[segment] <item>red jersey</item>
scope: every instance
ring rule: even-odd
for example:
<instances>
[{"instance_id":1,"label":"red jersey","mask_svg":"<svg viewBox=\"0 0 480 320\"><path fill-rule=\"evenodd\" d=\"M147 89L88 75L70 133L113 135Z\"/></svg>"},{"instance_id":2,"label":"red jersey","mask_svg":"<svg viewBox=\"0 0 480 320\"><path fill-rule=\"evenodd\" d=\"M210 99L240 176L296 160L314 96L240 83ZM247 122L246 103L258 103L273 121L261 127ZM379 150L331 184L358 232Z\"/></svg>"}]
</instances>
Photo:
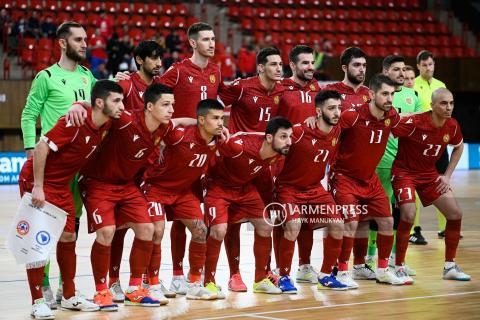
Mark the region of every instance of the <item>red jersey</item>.
<instances>
[{"instance_id":1,"label":"red jersey","mask_svg":"<svg viewBox=\"0 0 480 320\"><path fill-rule=\"evenodd\" d=\"M282 85L286 88L280 100L278 111L278 115L286 118L293 123L302 123L309 117L316 116L315 101L315 96L320 90L317 80L313 79L306 86L302 86L289 78L283 80Z\"/></svg>"},{"instance_id":2,"label":"red jersey","mask_svg":"<svg viewBox=\"0 0 480 320\"><path fill-rule=\"evenodd\" d=\"M229 129L232 134L240 131L247 132L261 132L265 131L267 122L273 117L277 115L280 98L285 88L280 84L276 84L270 92L262 85L258 76L236 81L232 86L225 86L225 89L220 92L220 96L225 105L232 105L229 123Z\"/></svg>"},{"instance_id":3,"label":"red jersey","mask_svg":"<svg viewBox=\"0 0 480 320\"><path fill-rule=\"evenodd\" d=\"M330 132L326 133L317 128L312 129L303 124L298 124L293 127L293 141L281 172L276 180L276 185L289 185L303 189L319 186L322 179L324 178L326 166L330 161L337 147L337 143L341 132L340 126L334 126Z\"/></svg>"},{"instance_id":4,"label":"red jersey","mask_svg":"<svg viewBox=\"0 0 480 320\"><path fill-rule=\"evenodd\" d=\"M169 124L161 125L155 132L150 133L145 123L145 112L131 113L125 111L120 118L112 123L111 132L104 141L98 153L92 158L81 172L84 176L114 184L122 184L132 181L135 177L148 163L148 158L155 148L159 148L159 143L164 136L173 129L173 124L170 120Z\"/></svg>"},{"instance_id":5,"label":"red jersey","mask_svg":"<svg viewBox=\"0 0 480 320\"><path fill-rule=\"evenodd\" d=\"M360 180L369 180L375 172L377 166L385 151L387 141L392 129L398 125L400 118L397 112L393 107L384 115L384 119L379 120L372 115L368 104L364 104L356 108L350 108L342 113L340 119L339 124L342 130L342 134L340 140L340 145L338 149L332 165L332 171L336 173L341 173L352 178Z\"/></svg>"},{"instance_id":6,"label":"red jersey","mask_svg":"<svg viewBox=\"0 0 480 320\"><path fill-rule=\"evenodd\" d=\"M87 116L84 126L77 127L66 121L65 117L61 117L53 128L42 137L42 140L46 142L51 150L47 157L44 172L44 184L59 187L60 191L67 191L62 186L67 186L72 178L82 167L97 149L102 140L105 136L111 124L110 120L101 127L97 128L92 121L92 110L90 107L87 111ZM34 181L33 168L33 157L30 157L24 165L21 174L22 178L32 182Z\"/></svg>"},{"instance_id":7,"label":"red jersey","mask_svg":"<svg viewBox=\"0 0 480 320\"><path fill-rule=\"evenodd\" d=\"M447 120L443 126L439 128L434 125L432 119L432 111L414 115L410 117L402 119L399 125L393 133L399 137L398 152L392 168L392 172L407 171L413 175L426 174L430 173L437 174L435 164L449 144L457 146L463 142L463 138L459 124L455 119L451 118Z\"/></svg>"},{"instance_id":8,"label":"red jersey","mask_svg":"<svg viewBox=\"0 0 480 320\"><path fill-rule=\"evenodd\" d=\"M190 59L184 59L183 61L175 63L160 77L155 77L153 82L159 82L173 88L175 100L174 118L185 117L196 118L196 109L199 101L207 99L217 99L218 90L222 80L219 67L215 63L211 62L203 69L192 63Z\"/></svg>"},{"instance_id":9,"label":"red jersey","mask_svg":"<svg viewBox=\"0 0 480 320\"><path fill-rule=\"evenodd\" d=\"M163 151L163 161L159 162L157 157L155 157L153 165L148 168L143 177L145 182L153 185L157 188L170 191L181 191L191 188L192 184L205 172L211 159L215 154L217 148L215 139L210 143L207 144L201 136L197 125L176 128L164 138L163 142L167 145Z\"/></svg>"},{"instance_id":10,"label":"red jersey","mask_svg":"<svg viewBox=\"0 0 480 320\"><path fill-rule=\"evenodd\" d=\"M342 100L342 109L345 110L350 109L348 108L359 106L370 102L369 95L369 90L367 86L362 85L355 91L352 87L348 86L342 82L335 83L329 84L322 88L322 90L334 90L341 94Z\"/></svg>"},{"instance_id":11,"label":"red jersey","mask_svg":"<svg viewBox=\"0 0 480 320\"><path fill-rule=\"evenodd\" d=\"M130 80L122 80L117 83L122 87L124 95L123 101L125 108L125 110L134 112L143 111L144 109L144 101L143 96L145 92L148 85L141 79L139 73L137 72L130 76Z\"/></svg>"},{"instance_id":12,"label":"red jersey","mask_svg":"<svg viewBox=\"0 0 480 320\"><path fill-rule=\"evenodd\" d=\"M226 187L241 187L250 182L254 179L262 174L266 171L270 174L270 165L276 162L282 156L280 155L265 159L261 159L259 153L261 147L264 140L264 134L252 133L241 133L234 136L229 140L228 145L224 150L225 155L217 159L209 174L209 179L216 183L220 184Z\"/></svg>"}]
</instances>

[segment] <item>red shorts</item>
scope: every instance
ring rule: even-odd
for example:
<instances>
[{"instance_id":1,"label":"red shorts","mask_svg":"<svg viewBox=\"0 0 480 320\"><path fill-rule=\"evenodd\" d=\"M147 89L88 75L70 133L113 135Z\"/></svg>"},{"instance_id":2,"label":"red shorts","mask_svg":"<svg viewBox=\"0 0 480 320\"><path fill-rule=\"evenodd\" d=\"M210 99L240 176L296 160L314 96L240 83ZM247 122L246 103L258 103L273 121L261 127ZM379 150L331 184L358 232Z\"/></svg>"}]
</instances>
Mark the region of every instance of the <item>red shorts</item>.
<instances>
[{"instance_id":1,"label":"red shorts","mask_svg":"<svg viewBox=\"0 0 480 320\"><path fill-rule=\"evenodd\" d=\"M125 184L112 184L92 179L88 179L80 182L80 188L83 201L87 212L88 224L88 232L91 233L103 227L115 225L118 228L128 223L151 223L147 202L141 191L133 182Z\"/></svg>"},{"instance_id":2,"label":"red shorts","mask_svg":"<svg viewBox=\"0 0 480 320\"><path fill-rule=\"evenodd\" d=\"M371 179L367 181L363 181L348 177L342 174L338 174L332 173L329 181L330 185L329 188L336 202L341 208L345 223L353 221L362 221L371 219L374 217L391 217L391 210L390 203L382 186L376 174L373 175Z\"/></svg>"},{"instance_id":3,"label":"red shorts","mask_svg":"<svg viewBox=\"0 0 480 320\"><path fill-rule=\"evenodd\" d=\"M63 210L68 214L66 224L64 228L64 232L72 233L76 233L75 224L75 207L74 203L73 196L70 190L70 186L68 184L62 187L56 187L54 188L47 185L44 185L45 200ZM31 193L33 188L32 183L20 177L19 181L20 197L26 192Z\"/></svg>"},{"instance_id":4,"label":"red shorts","mask_svg":"<svg viewBox=\"0 0 480 320\"><path fill-rule=\"evenodd\" d=\"M407 173L398 172L392 176L392 185L395 197L396 200L399 206L408 203L415 203L415 192L417 192L423 206L425 207L430 205L442 195L436 189L440 182L435 180L439 177L438 173L432 174L418 175L414 175Z\"/></svg>"},{"instance_id":5,"label":"red shorts","mask_svg":"<svg viewBox=\"0 0 480 320\"><path fill-rule=\"evenodd\" d=\"M313 228L316 226L314 225L338 222L343 219L331 194L326 191L320 184L319 186L303 190L289 186L278 186L276 194L276 202L280 203L284 208L286 216L285 222L295 219L300 219L302 223L307 224L309 228Z\"/></svg>"},{"instance_id":6,"label":"red shorts","mask_svg":"<svg viewBox=\"0 0 480 320\"><path fill-rule=\"evenodd\" d=\"M143 186L144 195L149 203L149 208L155 208L153 216L150 209L149 213L153 221L158 221L165 220L165 213L168 221L187 219L203 220L204 218L201 210L199 197L190 190L183 192L173 192L164 190L151 185Z\"/></svg>"},{"instance_id":7,"label":"red shorts","mask_svg":"<svg viewBox=\"0 0 480 320\"><path fill-rule=\"evenodd\" d=\"M256 188L253 184L250 183L242 187L225 187L213 184L209 186L205 199L205 222L207 226L217 225L223 223L233 223L244 222L241 220L250 219L262 219L265 206Z\"/></svg>"}]
</instances>

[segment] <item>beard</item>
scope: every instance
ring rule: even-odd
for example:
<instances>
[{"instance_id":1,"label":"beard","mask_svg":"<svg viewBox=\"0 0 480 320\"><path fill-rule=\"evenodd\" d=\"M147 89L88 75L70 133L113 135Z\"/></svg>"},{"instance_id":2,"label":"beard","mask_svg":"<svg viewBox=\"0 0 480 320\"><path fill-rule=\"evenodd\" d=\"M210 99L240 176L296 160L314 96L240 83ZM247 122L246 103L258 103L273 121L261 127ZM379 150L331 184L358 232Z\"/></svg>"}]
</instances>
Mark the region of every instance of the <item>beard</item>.
<instances>
[{"instance_id":1,"label":"beard","mask_svg":"<svg viewBox=\"0 0 480 320\"><path fill-rule=\"evenodd\" d=\"M358 80L357 77L356 77L349 72L347 70L347 77L350 82L356 85L360 85L359 84L363 83L364 80Z\"/></svg>"},{"instance_id":2,"label":"beard","mask_svg":"<svg viewBox=\"0 0 480 320\"><path fill-rule=\"evenodd\" d=\"M304 73L296 73L297 78L298 78L303 81L307 82L313 79L313 77L309 78L306 77Z\"/></svg>"},{"instance_id":3,"label":"beard","mask_svg":"<svg viewBox=\"0 0 480 320\"><path fill-rule=\"evenodd\" d=\"M333 122L333 118L332 118L325 116L322 112L322 118L328 125L333 126L337 125L338 123L338 119L337 117L337 122L335 123Z\"/></svg>"},{"instance_id":4,"label":"beard","mask_svg":"<svg viewBox=\"0 0 480 320\"><path fill-rule=\"evenodd\" d=\"M286 156L288 154L290 146L286 147L280 148L274 145L272 145L272 149L279 154L282 155Z\"/></svg>"},{"instance_id":5,"label":"beard","mask_svg":"<svg viewBox=\"0 0 480 320\"><path fill-rule=\"evenodd\" d=\"M68 58L78 63L84 61L86 57L79 54L74 50L73 49L67 42L66 55Z\"/></svg>"}]
</instances>

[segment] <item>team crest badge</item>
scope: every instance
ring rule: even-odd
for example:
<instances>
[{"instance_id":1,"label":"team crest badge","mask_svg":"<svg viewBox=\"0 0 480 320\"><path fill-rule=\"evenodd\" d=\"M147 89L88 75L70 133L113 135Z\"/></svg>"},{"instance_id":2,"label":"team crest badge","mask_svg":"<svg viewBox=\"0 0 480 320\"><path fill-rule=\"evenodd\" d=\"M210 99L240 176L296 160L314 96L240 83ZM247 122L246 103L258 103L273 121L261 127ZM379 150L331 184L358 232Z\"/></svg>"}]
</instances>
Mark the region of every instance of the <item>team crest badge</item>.
<instances>
[{"instance_id":1,"label":"team crest badge","mask_svg":"<svg viewBox=\"0 0 480 320\"><path fill-rule=\"evenodd\" d=\"M386 124L384 125L388 127L389 126L391 122L390 119L386 119L384 123Z\"/></svg>"},{"instance_id":2,"label":"team crest badge","mask_svg":"<svg viewBox=\"0 0 480 320\"><path fill-rule=\"evenodd\" d=\"M412 104L412 100L409 96L409 98L405 98L407 99L405 100L407 104L411 105Z\"/></svg>"},{"instance_id":3,"label":"team crest badge","mask_svg":"<svg viewBox=\"0 0 480 320\"><path fill-rule=\"evenodd\" d=\"M332 146L335 146L337 142L337 140L338 139L334 138L332 140Z\"/></svg>"},{"instance_id":4,"label":"team crest badge","mask_svg":"<svg viewBox=\"0 0 480 320\"><path fill-rule=\"evenodd\" d=\"M449 141L449 137L450 139L449 134L445 134L443 137L443 141L446 143L450 142Z\"/></svg>"},{"instance_id":5,"label":"team crest badge","mask_svg":"<svg viewBox=\"0 0 480 320\"><path fill-rule=\"evenodd\" d=\"M368 102L368 97L366 95L362 95L364 96L362 97L364 102Z\"/></svg>"},{"instance_id":6,"label":"team crest badge","mask_svg":"<svg viewBox=\"0 0 480 320\"><path fill-rule=\"evenodd\" d=\"M209 77L210 82L213 84L215 84L216 80L216 78L214 74L211 74Z\"/></svg>"},{"instance_id":7,"label":"team crest badge","mask_svg":"<svg viewBox=\"0 0 480 320\"><path fill-rule=\"evenodd\" d=\"M275 96L274 98L274 102L275 104L279 104L280 99L279 96Z\"/></svg>"},{"instance_id":8,"label":"team crest badge","mask_svg":"<svg viewBox=\"0 0 480 320\"><path fill-rule=\"evenodd\" d=\"M315 85L314 84L310 84L310 86L309 86L311 91L315 91Z\"/></svg>"},{"instance_id":9,"label":"team crest badge","mask_svg":"<svg viewBox=\"0 0 480 320\"><path fill-rule=\"evenodd\" d=\"M82 77L81 79L84 84L87 85L88 83L88 79L86 77Z\"/></svg>"},{"instance_id":10,"label":"team crest badge","mask_svg":"<svg viewBox=\"0 0 480 320\"><path fill-rule=\"evenodd\" d=\"M108 132L108 130L107 130L103 132L101 139L102 141L104 139Z\"/></svg>"},{"instance_id":11,"label":"team crest badge","mask_svg":"<svg viewBox=\"0 0 480 320\"><path fill-rule=\"evenodd\" d=\"M157 137L154 142L154 145L158 145L160 141L160 137Z\"/></svg>"}]
</instances>

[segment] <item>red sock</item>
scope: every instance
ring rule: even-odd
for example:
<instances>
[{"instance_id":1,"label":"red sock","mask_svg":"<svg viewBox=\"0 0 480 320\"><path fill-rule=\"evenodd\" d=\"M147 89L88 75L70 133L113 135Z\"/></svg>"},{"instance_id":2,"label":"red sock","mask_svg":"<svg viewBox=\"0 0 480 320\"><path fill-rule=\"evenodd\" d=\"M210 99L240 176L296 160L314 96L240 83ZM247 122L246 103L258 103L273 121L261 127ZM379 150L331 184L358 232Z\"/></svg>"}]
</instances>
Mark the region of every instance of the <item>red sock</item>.
<instances>
[{"instance_id":1,"label":"red sock","mask_svg":"<svg viewBox=\"0 0 480 320\"><path fill-rule=\"evenodd\" d=\"M119 280L120 267L123 253L124 243L125 236L128 230L127 228L124 229L116 230L111 244L111 251L109 271L109 288L114 283Z\"/></svg>"},{"instance_id":2,"label":"red sock","mask_svg":"<svg viewBox=\"0 0 480 320\"><path fill-rule=\"evenodd\" d=\"M230 271L230 278L234 274L239 273L240 255L240 233L241 223L235 224L228 224L226 235L224 239L226 253L227 255Z\"/></svg>"},{"instance_id":3,"label":"red sock","mask_svg":"<svg viewBox=\"0 0 480 320\"><path fill-rule=\"evenodd\" d=\"M356 265L365 264L365 257L367 253L368 247L368 237L366 238L355 238L353 247L354 265Z\"/></svg>"},{"instance_id":4,"label":"red sock","mask_svg":"<svg viewBox=\"0 0 480 320\"><path fill-rule=\"evenodd\" d=\"M307 225L302 225L302 227L297 238L297 244L299 255L299 265L310 264L310 258L313 245L313 230L309 229Z\"/></svg>"},{"instance_id":5,"label":"red sock","mask_svg":"<svg viewBox=\"0 0 480 320\"><path fill-rule=\"evenodd\" d=\"M149 241L136 238L134 238L129 260L130 264L130 277L129 286L140 286L142 281L142 275L146 270L149 264L152 251L153 247L153 243L150 239Z\"/></svg>"},{"instance_id":6,"label":"red sock","mask_svg":"<svg viewBox=\"0 0 480 320\"><path fill-rule=\"evenodd\" d=\"M202 243L193 241L190 241L189 250L190 277L190 281L193 282L200 280L201 276L202 270L205 264L206 254L206 243Z\"/></svg>"},{"instance_id":7,"label":"red sock","mask_svg":"<svg viewBox=\"0 0 480 320\"><path fill-rule=\"evenodd\" d=\"M280 270L280 276L289 276L292 262L292 260L295 248L295 241L296 240L292 241L289 240L284 237L282 237L280 241L279 250L279 255L280 253L278 264L278 266Z\"/></svg>"},{"instance_id":8,"label":"red sock","mask_svg":"<svg viewBox=\"0 0 480 320\"><path fill-rule=\"evenodd\" d=\"M32 305L36 299L39 299L43 297L42 289L44 267L39 267L41 268L26 269L29 286L32 299Z\"/></svg>"},{"instance_id":9,"label":"red sock","mask_svg":"<svg viewBox=\"0 0 480 320\"><path fill-rule=\"evenodd\" d=\"M161 244L157 244L153 243L153 247L151 256L147 271L147 276L149 280L149 284L151 285L155 285L159 284L159 271L161 263Z\"/></svg>"},{"instance_id":10,"label":"red sock","mask_svg":"<svg viewBox=\"0 0 480 320\"><path fill-rule=\"evenodd\" d=\"M262 237L255 233L254 240L254 247L255 267L255 282L259 282L266 277L267 271L266 273L269 257L269 253L271 252L272 238L270 237Z\"/></svg>"},{"instance_id":11,"label":"red sock","mask_svg":"<svg viewBox=\"0 0 480 320\"><path fill-rule=\"evenodd\" d=\"M461 219L457 220L447 220L445 232L445 244L446 248L445 253L445 261L453 262L456 256L456 252L460 238L461 226Z\"/></svg>"},{"instance_id":12,"label":"red sock","mask_svg":"<svg viewBox=\"0 0 480 320\"><path fill-rule=\"evenodd\" d=\"M222 241L217 240L210 235L207 239L206 261L205 262L205 273L204 284L211 282L215 283L215 276L216 270L221 248Z\"/></svg>"},{"instance_id":13,"label":"red sock","mask_svg":"<svg viewBox=\"0 0 480 320\"><path fill-rule=\"evenodd\" d=\"M181 221L173 221L170 235L171 241L171 251L173 267L173 275L178 276L183 275L183 259L185 255L186 240L186 236L185 227Z\"/></svg>"},{"instance_id":14,"label":"red sock","mask_svg":"<svg viewBox=\"0 0 480 320\"><path fill-rule=\"evenodd\" d=\"M343 238L341 251L338 260L338 270L341 271L348 271L348 263L353 246L354 242L354 238L352 237L348 237L344 236Z\"/></svg>"},{"instance_id":15,"label":"red sock","mask_svg":"<svg viewBox=\"0 0 480 320\"><path fill-rule=\"evenodd\" d=\"M321 270L322 273L329 274L332 272L333 267L337 261L341 251L342 247L342 243L343 239L336 239L329 235L326 236L323 241L324 246L323 251L324 255Z\"/></svg>"},{"instance_id":16,"label":"red sock","mask_svg":"<svg viewBox=\"0 0 480 320\"><path fill-rule=\"evenodd\" d=\"M281 242L283 238L283 230L282 226L274 226L272 235L273 241L273 249L275 257L276 262L276 266L280 268L280 264L279 262L281 258L280 257L280 250Z\"/></svg>"},{"instance_id":17,"label":"red sock","mask_svg":"<svg viewBox=\"0 0 480 320\"><path fill-rule=\"evenodd\" d=\"M110 261L110 257L111 247L109 246L105 246L96 241L95 241L92 247L91 254L91 260L92 268L96 289L99 292L103 290L107 289L107 284L106 279L108 271Z\"/></svg>"},{"instance_id":18,"label":"red sock","mask_svg":"<svg viewBox=\"0 0 480 320\"><path fill-rule=\"evenodd\" d=\"M404 263L407 250L409 241L410 233L413 224L400 219L399 223L397 227L396 240L395 263L398 267Z\"/></svg>"},{"instance_id":19,"label":"red sock","mask_svg":"<svg viewBox=\"0 0 480 320\"><path fill-rule=\"evenodd\" d=\"M63 298L68 299L75 295L75 285L74 280L76 272L76 255L75 250L76 242L62 242L58 241L57 244L57 263L58 263L63 283Z\"/></svg>"},{"instance_id":20,"label":"red sock","mask_svg":"<svg viewBox=\"0 0 480 320\"><path fill-rule=\"evenodd\" d=\"M391 251L393 244L394 238L393 234L391 235L384 235L378 232L377 237L378 259L378 268L387 268L388 266L388 262Z\"/></svg>"}]
</instances>

